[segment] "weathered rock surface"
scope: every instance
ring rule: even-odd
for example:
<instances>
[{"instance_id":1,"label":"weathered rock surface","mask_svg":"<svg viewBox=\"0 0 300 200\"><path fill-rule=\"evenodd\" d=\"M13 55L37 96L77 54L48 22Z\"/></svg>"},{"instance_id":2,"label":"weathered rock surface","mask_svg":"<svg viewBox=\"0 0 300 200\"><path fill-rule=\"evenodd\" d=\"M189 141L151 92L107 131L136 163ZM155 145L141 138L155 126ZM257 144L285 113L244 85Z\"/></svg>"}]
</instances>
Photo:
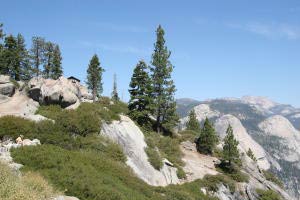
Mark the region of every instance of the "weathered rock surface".
<instances>
[{"instance_id":1,"label":"weathered rock surface","mask_svg":"<svg viewBox=\"0 0 300 200\"><path fill-rule=\"evenodd\" d=\"M80 200L78 198L69 196L59 196L57 197L56 197L52 200Z\"/></svg>"},{"instance_id":2,"label":"weathered rock surface","mask_svg":"<svg viewBox=\"0 0 300 200\"><path fill-rule=\"evenodd\" d=\"M196 145L188 141L184 142L183 141L180 147L183 153L183 157L182 159L185 164L183 168L186 174L186 180L183 180L188 182L203 178L203 177L208 174L213 175L219 174L218 173L215 168L215 165L218 161L218 159L214 157L208 156L198 153L196 149Z\"/></svg>"},{"instance_id":3,"label":"weathered rock surface","mask_svg":"<svg viewBox=\"0 0 300 200\"><path fill-rule=\"evenodd\" d=\"M203 116L206 116L213 122L223 137L228 124L226 121L232 123L236 136L240 142L240 150L244 153L247 148L251 148L258 160L259 165L262 169L267 168L267 165L270 166L270 170L278 176L284 183L286 191L288 191L290 195L300 199L300 158L299 154L300 142L300 132L298 131L300 127L300 122L299 117L300 109L294 107L290 105L280 104L268 99L269 98L261 97L246 96L248 97L236 98L227 98L208 100L199 103L204 105L200 107L209 107L209 113L219 113L219 116L215 115L210 116L207 112L199 112L202 116L197 118L203 121ZM231 119L224 120L226 115L235 116ZM252 142L248 142L252 140L261 146L260 148ZM260 150L263 148L264 152ZM265 159L258 159L263 157Z\"/></svg>"},{"instance_id":4,"label":"weathered rock surface","mask_svg":"<svg viewBox=\"0 0 300 200\"><path fill-rule=\"evenodd\" d=\"M15 92L15 86L14 84L10 82L10 77L5 75L0 75L0 94L3 95L11 97Z\"/></svg>"},{"instance_id":5,"label":"weathered rock surface","mask_svg":"<svg viewBox=\"0 0 300 200\"><path fill-rule=\"evenodd\" d=\"M102 134L110 138L117 143L122 147L124 152L127 157L127 165L131 167L137 176L143 180L147 183L151 185L158 186L165 186L169 184L175 184L180 183L176 173L177 169L173 167L165 160L162 169L159 171L153 168L153 166L149 163L147 155L145 152L147 145L145 142L143 133L141 131L134 123L131 119L125 116L121 116L121 121L114 121L110 124L103 123L101 133Z\"/></svg>"},{"instance_id":6,"label":"weathered rock surface","mask_svg":"<svg viewBox=\"0 0 300 200\"><path fill-rule=\"evenodd\" d=\"M30 80L28 84L29 88L29 95L33 100L37 101L41 104L58 104L65 108L73 104L74 104L82 99L91 99L92 97L88 91L87 88L81 85L77 82L73 82L64 77L61 77L57 80L50 79L46 79L39 77Z\"/></svg>"},{"instance_id":7,"label":"weathered rock surface","mask_svg":"<svg viewBox=\"0 0 300 200\"><path fill-rule=\"evenodd\" d=\"M40 115L35 115L35 113L39 106L39 103L34 101L25 95L18 91L17 91L15 95L12 97L10 97L0 103L0 117L2 116L11 115L21 117L35 121L38 121L46 119L46 118Z\"/></svg>"}]
</instances>

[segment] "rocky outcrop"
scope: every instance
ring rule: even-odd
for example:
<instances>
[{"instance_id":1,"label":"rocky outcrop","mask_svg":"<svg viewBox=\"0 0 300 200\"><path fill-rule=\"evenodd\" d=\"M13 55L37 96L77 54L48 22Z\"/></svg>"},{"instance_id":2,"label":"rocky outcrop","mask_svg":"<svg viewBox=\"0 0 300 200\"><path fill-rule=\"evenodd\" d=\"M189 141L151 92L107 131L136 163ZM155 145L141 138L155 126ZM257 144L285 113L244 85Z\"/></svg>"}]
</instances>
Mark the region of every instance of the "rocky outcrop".
<instances>
[{"instance_id":1,"label":"rocky outcrop","mask_svg":"<svg viewBox=\"0 0 300 200\"><path fill-rule=\"evenodd\" d=\"M37 77L30 80L28 84L29 88L29 95L33 100L37 101L41 104L58 104L65 108L73 104L74 104L82 99L92 99L92 97L85 86L80 85L80 83L71 81L65 78L66 77L61 77L57 80L50 79L46 79L39 77Z\"/></svg>"},{"instance_id":2,"label":"rocky outcrop","mask_svg":"<svg viewBox=\"0 0 300 200\"><path fill-rule=\"evenodd\" d=\"M147 146L144 139L144 136L139 127L135 125L133 121L129 118L125 116L121 116L121 121L114 121L110 124L103 123L102 127L101 134L108 137L117 143L122 147L124 152L127 157L127 165L131 167L137 176L143 180L147 183L154 186L165 186L169 184L176 184L180 182L177 176L177 169L170 164L168 160L164 160L164 165L160 171L157 170L149 163L147 154L145 153L145 149Z\"/></svg>"},{"instance_id":3,"label":"rocky outcrop","mask_svg":"<svg viewBox=\"0 0 300 200\"><path fill-rule=\"evenodd\" d=\"M11 82L10 81L10 77L5 75L0 75L0 94L2 95L11 97L15 92L15 85Z\"/></svg>"},{"instance_id":4,"label":"rocky outcrop","mask_svg":"<svg viewBox=\"0 0 300 200\"><path fill-rule=\"evenodd\" d=\"M40 121L46 119L46 118L40 115L35 115L35 113L39 106L39 103L31 99L25 95L18 91L17 91L15 95L13 97L9 97L4 100L0 103L0 117L3 116L11 115L20 117L28 119L35 121Z\"/></svg>"},{"instance_id":5,"label":"rocky outcrop","mask_svg":"<svg viewBox=\"0 0 300 200\"><path fill-rule=\"evenodd\" d=\"M285 160L289 162L296 162L300 163L300 132L294 128L292 124L284 117L279 115L275 115L267 119L259 124L259 128L266 134L270 135L271 136L275 136L280 142L280 151L276 152L275 157ZM298 168L300 169L300 164L298 164Z\"/></svg>"},{"instance_id":6,"label":"rocky outcrop","mask_svg":"<svg viewBox=\"0 0 300 200\"><path fill-rule=\"evenodd\" d=\"M186 178L187 179L183 180L188 182L193 181L197 179L202 179L206 174L214 175L218 174L218 173L215 168L215 164L218 163L218 159L214 157L201 154L197 152L196 146L195 144L188 141L184 142L182 142L180 147L182 152L183 152L183 156L182 160L185 164L183 168L186 174Z\"/></svg>"},{"instance_id":7,"label":"rocky outcrop","mask_svg":"<svg viewBox=\"0 0 300 200\"><path fill-rule=\"evenodd\" d=\"M300 124L300 109L294 107L290 105L280 104L273 101L265 97L246 96L241 98L226 98L202 101L198 107L209 107L209 109L201 109L205 111L197 113L203 116L196 116L201 121L205 115L215 124L217 131L223 138L229 121L233 127L235 135L240 143L239 147L242 153L249 148L253 151L258 161L260 168L264 169L270 166L269 170L276 174L283 182L286 190L291 195L300 199L300 156L299 152L300 140L300 134L299 130ZM219 116L211 117L211 113L219 113ZM181 119L184 121L188 118Z\"/></svg>"}]
</instances>

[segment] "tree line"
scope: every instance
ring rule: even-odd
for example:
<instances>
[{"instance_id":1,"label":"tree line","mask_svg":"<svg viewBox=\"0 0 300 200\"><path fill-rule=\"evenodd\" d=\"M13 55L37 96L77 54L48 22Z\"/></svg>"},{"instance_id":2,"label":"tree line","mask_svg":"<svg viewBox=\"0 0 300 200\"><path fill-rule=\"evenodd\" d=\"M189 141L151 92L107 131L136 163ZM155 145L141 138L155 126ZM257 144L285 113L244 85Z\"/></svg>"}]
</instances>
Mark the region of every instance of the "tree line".
<instances>
[{"instance_id":1,"label":"tree line","mask_svg":"<svg viewBox=\"0 0 300 200\"><path fill-rule=\"evenodd\" d=\"M151 66L147 65L145 61L140 60L134 69L129 87L130 99L128 104L129 114L140 126L148 126L154 121L155 130L159 133L171 130L177 125L179 118L176 112L176 103L174 95L176 90L174 83L171 77L171 74L174 68L169 59L171 54L166 45L164 37L165 33L162 27L159 25L156 31L156 41L154 45L154 51L152 55ZM103 91L102 74L104 70L101 66L98 56L95 54L90 61L87 71L87 84L89 89L92 90L94 101L97 96L101 95L102 91ZM116 77L114 74L114 82L112 96L113 100L118 101L119 97L117 91Z\"/></svg>"},{"instance_id":2,"label":"tree line","mask_svg":"<svg viewBox=\"0 0 300 200\"><path fill-rule=\"evenodd\" d=\"M63 74L62 63L62 58L60 49L58 44L45 40L45 38L36 36L32 37L32 41L31 48L27 49L23 35L19 33L15 36L11 34L5 35L3 28L3 24L0 24L0 73L8 75L12 78L18 81L21 80L27 81L28 80L35 76L41 76L47 78L57 79Z\"/></svg>"}]
</instances>

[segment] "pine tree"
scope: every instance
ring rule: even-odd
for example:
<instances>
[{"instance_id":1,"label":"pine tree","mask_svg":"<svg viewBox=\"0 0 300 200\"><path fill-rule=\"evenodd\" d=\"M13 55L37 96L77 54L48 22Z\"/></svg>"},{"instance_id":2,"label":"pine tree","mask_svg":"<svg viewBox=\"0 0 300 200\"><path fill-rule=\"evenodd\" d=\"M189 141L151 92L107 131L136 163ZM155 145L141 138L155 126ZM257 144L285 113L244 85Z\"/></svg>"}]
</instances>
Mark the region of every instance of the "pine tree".
<instances>
[{"instance_id":1,"label":"pine tree","mask_svg":"<svg viewBox=\"0 0 300 200\"><path fill-rule=\"evenodd\" d=\"M40 65L42 65L44 61L43 58L45 42L45 39L41 37L36 37L36 36L32 38L32 47L30 51L31 51L31 56L32 62L34 66L34 71L36 74L36 76L39 76L40 72Z\"/></svg>"},{"instance_id":2,"label":"pine tree","mask_svg":"<svg viewBox=\"0 0 300 200\"><path fill-rule=\"evenodd\" d=\"M193 108L189 113L189 118L186 124L186 129L188 130L192 130L196 132L200 132L201 130L199 122L196 117L195 111Z\"/></svg>"},{"instance_id":3,"label":"pine tree","mask_svg":"<svg viewBox=\"0 0 300 200\"><path fill-rule=\"evenodd\" d=\"M212 154L214 149L218 142L218 138L216 132L212 123L206 118L202 129L199 137L196 142L197 148L197 149L200 153L207 154Z\"/></svg>"},{"instance_id":4,"label":"pine tree","mask_svg":"<svg viewBox=\"0 0 300 200\"><path fill-rule=\"evenodd\" d=\"M250 147L247 152L247 154L252 160L256 162L257 160L252 150L251 149Z\"/></svg>"},{"instance_id":5,"label":"pine tree","mask_svg":"<svg viewBox=\"0 0 300 200\"><path fill-rule=\"evenodd\" d=\"M17 38L17 49L18 59L18 63L20 70L20 77L18 77L22 80L29 80L32 76L32 69L31 67L29 53L27 49L26 48L25 41L24 37L20 34L18 34L16 40Z\"/></svg>"},{"instance_id":6,"label":"pine tree","mask_svg":"<svg viewBox=\"0 0 300 200\"><path fill-rule=\"evenodd\" d=\"M13 35L9 35L5 37L4 43L4 47L3 49L0 70L1 68L1 74L5 74L9 75L13 78L19 79L20 69L18 63L18 59L17 42L16 38Z\"/></svg>"},{"instance_id":7,"label":"pine tree","mask_svg":"<svg viewBox=\"0 0 300 200\"><path fill-rule=\"evenodd\" d=\"M4 38L3 25L4 24L0 23L0 54L3 48L2 39Z\"/></svg>"},{"instance_id":8,"label":"pine tree","mask_svg":"<svg viewBox=\"0 0 300 200\"><path fill-rule=\"evenodd\" d=\"M93 98L94 103L95 101L97 96L101 94L103 92L102 79L102 74L104 71L104 69L100 66L100 62L98 56L95 54L90 61L87 71L87 84L89 89L92 90Z\"/></svg>"},{"instance_id":9,"label":"pine tree","mask_svg":"<svg viewBox=\"0 0 300 200\"><path fill-rule=\"evenodd\" d=\"M149 121L149 117L151 114L152 109L151 108L152 103L151 92L152 94L151 80L149 76L147 71L149 67L147 65L144 61L139 61L134 70L129 87L130 87L129 91L130 95L130 100L128 104L129 111L129 115L130 115L132 119L136 120L138 124L143 125L148 124L150 120Z\"/></svg>"},{"instance_id":10,"label":"pine tree","mask_svg":"<svg viewBox=\"0 0 300 200\"><path fill-rule=\"evenodd\" d=\"M50 74L52 70L53 66L54 48L54 44L50 42L46 42L44 45L44 52L43 56L44 66L43 74L45 78L50 78Z\"/></svg>"},{"instance_id":11,"label":"pine tree","mask_svg":"<svg viewBox=\"0 0 300 200\"><path fill-rule=\"evenodd\" d=\"M226 131L226 137L224 138L223 155L223 159L229 162L230 166L233 162L237 162L240 160L239 157L239 153L238 146L239 142L234 138L233 130L231 126L232 125L229 125Z\"/></svg>"},{"instance_id":12,"label":"pine tree","mask_svg":"<svg viewBox=\"0 0 300 200\"><path fill-rule=\"evenodd\" d=\"M153 91L154 107L156 108L153 113L156 117L156 128L158 133L160 133L162 127L171 129L177 124L179 119L176 113L176 102L174 98L174 94L176 90L173 80L171 78L171 74L173 70L173 66L169 60L171 53L165 45L164 32L163 28L159 25L156 32L157 39L154 48L154 52L152 55L152 60L151 64L154 66L151 69L152 73Z\"/></svg>"},{"instance_id":13,"label":"pine tree","mask_svg":"<svg viewBox=\"0 0 300 200\"><path fill-rule=\"evenodd\" d=\"M3 74L6 70L5 62L4 57L3 40L4 36L3 29L3 25L4 24L0 23L0 74Z\"/></svg>"},{"instance_id":14,"label":"pine tree","mask_svg":"<svg viewBox=\"0 0 300 200\"><path fill-rule=\"evenodd\" d=\"M112 96L112 100L115 101L119 101L120 99L118 95L117 86L117 78L115 73L114 76L113 87Z\"/></svg>"},{"instance_id":15,"label":"pine tree","mask_svg":"<svg viewBox=\"0 0 300 200\"><path fill-rule=\"evenodd\" d=\"M53 79L57 79L61 76L63 75L62 62L62 58L60 50L59 45L55 44L57 45L54 45L53 57L53 61L52 65L53 65L51 69L51 78ZM101 90L102 92L102 89Z\"/></svg>"}]
</instances>

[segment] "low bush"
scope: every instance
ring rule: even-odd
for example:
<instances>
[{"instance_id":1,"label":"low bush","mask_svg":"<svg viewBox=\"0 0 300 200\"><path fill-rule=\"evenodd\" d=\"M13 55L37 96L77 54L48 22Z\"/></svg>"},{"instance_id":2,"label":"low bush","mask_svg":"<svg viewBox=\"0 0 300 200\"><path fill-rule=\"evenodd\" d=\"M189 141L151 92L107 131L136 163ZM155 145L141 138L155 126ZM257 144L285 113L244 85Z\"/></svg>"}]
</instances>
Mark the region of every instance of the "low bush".
<instances>
[{"instance_id":1,"label":"low bush","mask_svg":"<svg viewBox=\"0 0 300 200\"><path fill-rule=\"evenodd\" d=\"M179 179L185 179L186 178L186 174L182 167L181 166L177 166L177 175Z\"/></svg>"},{"instance_id":2,"label":"low bush","mask_svg":"<svg viewBox=\"0 0 300 200\"><path fill-rule=\"evenodd\" d=\"M37 173L29 172L25 173L23 176L19 176L11 171L11 169L7 165L0 163L0 200L34 200L49 199L58 193L50 186L46 180Z\"/></svg>"},{"instance_id":3,"label":"low bush","mask_svg":"<svg viewBox=\"0 0 300 200\"><path fill-rule=\"evenodd\" d=\"M217 192L218 188L220 184L223 184L228 187L231 192L234 193L236 189L235 187L235 183L232 179L225 175L220 174L218 175L205 175L203 179L202 180L202 186L207 188L208 190L212 191Z\"/></svg>"},{"instance_id":4,"label":"low bush","mask_svg":"<svg viewBox=\"0 0 300 200\"><path fill-rule=\"evenodd\" d=\"M199 137L199 133L196 132L191 130L183 130L185 131L181 131L178 133L180 136L180 138L179 138L181 142L183 141L187 141L194 142L197 137Z\"/></svg>"},{"instance_id":5,"label":"low bush","mask_svg":"<svg viewBox=\"0 0 300 200\"><path fill-rule=\"evenodd\" d=\"M160 170L162 168L163 164L161 156L159 154L158 150L154 148L147 147L146 149L145 147L145 151L148 157L148 159L150 163L155 169Z\"/></svg>"},{"instance_id":6,"label":"low bush","mask_svg":"<svg viewBox=\"0 0 300 200\"><path fill-rule=\"evenodd\" d=\"M282 198L275 192L271 190L265 190L257 189L256 191L259 196L259 200L282 200Z\"/></svg>"},{"instance_id":7,"label":"low bush","mask_svg":"<svg viewBox=\"0 0 300 200\"><path fill-rule=\"evenodd\" d=\"M19 117L9 116L5 116L0 118L0 139L3 139L4 136L6 136L14 138L18 137L20 135L27 135L32 133L32 132L35 128L35 123L31 121Z\"/></svg>"},{"instance_id":8,"label":"low bush","mask_svg":"<svg viewBox=\"0 0 300 200\"><path fill-rule=\"evenodd\" d=\"M218 166L217 164L217 170L220 172L225 174L235 181L240 182L249 182L249 176L241 171L240 166L237 164L233 163L229 164L229 163L223 160Z\"/></svg>"},{"instance_id":9,"label":"low bush","mask_svg":"<svg viewBox=\"0 0 300 200\"><path fill-rule=\"evenodd\" d=\"M265 177L267 180L272 182L276 184L282 188L284 188L284 185L282 181L278 178L271 172L269 171L263 170L263 173Z\"/></svg>"},{"instance_id":10,"label":"low bush","mask_svg":"<svg viewBox=\"0 0 300 200\"><path fill-rule=\"evenodd\" d=\"M23 171L33 170L39 172L57 188L64 191L68 195L75 196L82 200L92 200L96 199L103 200L177 200L210 200L214 199L204 195L200 190L198 182L194 182L177 186L159 187L153 187L148 185L134 175L127 166L106 156L99 156L98 152L85 150L77 151L69 151L53 145L43 145L39 146L32 146L15 149L11 152L15 161L24 165Z\"/></svg>"}]
</instances>

